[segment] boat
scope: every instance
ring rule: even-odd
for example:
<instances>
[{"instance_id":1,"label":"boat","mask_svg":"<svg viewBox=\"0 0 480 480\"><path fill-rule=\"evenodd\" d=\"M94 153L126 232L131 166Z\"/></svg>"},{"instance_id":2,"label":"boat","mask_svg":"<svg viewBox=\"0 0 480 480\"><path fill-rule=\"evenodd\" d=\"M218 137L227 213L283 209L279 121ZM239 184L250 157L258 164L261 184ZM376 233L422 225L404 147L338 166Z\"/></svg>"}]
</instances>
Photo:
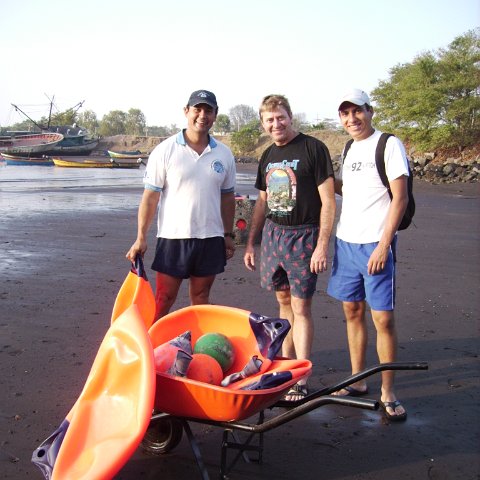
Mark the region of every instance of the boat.
<instances>
[{"instance_id":1,"label":"boat","mask_svg":"<svg viewBox=\"0 0 480 480\"><path fill-rule=\"evenodd\" d=\"M29 166L27 165L36 166L53 166L54 164L51 158L47 156L38 157L22 156L12 154L8 154L2 151L1 157L5 160L6 165L19 166Z\"/></svg>"},{"instance_id":2,"label":"boat","mask_svg":"<svg viewBox=\"0 0 480 480\"><path fill-rule=\"evenodd\" d=\"M78 168L113 168L113 164L110 162L91 160L88 159L79 161L71 160L66 160L62 158L54 157L52 159L55 166L61 167Z\"/></svg>"},{"instance_id":3,"label":"boat","mask_svg":"<svg viewBox=\"0 0 480 480\"><path fill-rule=\"evenodd\" d=\"M143 164L143 160L140 158L134 158L130 159L122 158L110 158L110 161L114 169L115 168L139 168Z\"/></svg>"},{"instance_id":4,"label":"boat","mask_svg":"<svg viewBox=\"0 0 480 480\"><path fill-rule=\"evenodd\" d=\"M149 154L142 153L142 152L138 150L132 151L125 151L117 152L109 150L107 150L108 154L109 154L110 158L117 160L130 160L137 159L141 160L149 158Z\"/></svg>"},{"instance_id":5,"label":"boat","mask_svg":"<svg viewBox=\"0 0 480 480\"><path fill-rule=\"evenodd\" d=\"M50 104L50 111L47 124L40 124L34 120L26 113L16 105L12 104L15 109L23 115L40 131L47 133L55 133L63 135L63 139L55 145L44 153L50 155L66 155L77 156L90 155L93 150L98 146L99 141L99 137L90 133L86 128L78 126L74 123L72 126L66 125L62 125L58 126L50 124L53 101ZM84 102L80 102L75 108L80 108Z\"/></svg>"},{"instance_id":6,"label":"boat","mask_svg":"<svg viewBox=\"0 0 480 480\"><path fill-rule=\"evenodd\" d=\"M61 167L78 168L121 168L125 169L130 168L132 169L139 168L142 163L137 160L134 161L130 160L115 160L111 159L107 160L93 160L89 159L75 160L69 160L59 157L52 157L53 162L55 166Z\"/></svg>"},{"instance_id":7,"label":"boat","mask_svg":"<svg viewBox=\"0 0 480 480\"><path fill-rule=\"evenodd\" d=\"M45 132L43 133L20 135L13 135L6 139L4 137L0 143L0 154L6 153L7 154L31 156L40 156L50 150L61 141L63 140L64 136L60 133L50 133Z\"/></svg>"},{"instance_id":8,"label":"boat","mask_svg":"<svg viewBox=\"0 0 480 480\"><path fill-rule=\"evenodd\" d=\"M52 150L45 152L49 155L56 155L79 156L90 155L93 150L98 146L99 141L99 137L91 135L87 129L75 125L73 126L52 126L48 127L48 131L62 134L65 138L51 149Z\"/></svg>"}]
</instances>

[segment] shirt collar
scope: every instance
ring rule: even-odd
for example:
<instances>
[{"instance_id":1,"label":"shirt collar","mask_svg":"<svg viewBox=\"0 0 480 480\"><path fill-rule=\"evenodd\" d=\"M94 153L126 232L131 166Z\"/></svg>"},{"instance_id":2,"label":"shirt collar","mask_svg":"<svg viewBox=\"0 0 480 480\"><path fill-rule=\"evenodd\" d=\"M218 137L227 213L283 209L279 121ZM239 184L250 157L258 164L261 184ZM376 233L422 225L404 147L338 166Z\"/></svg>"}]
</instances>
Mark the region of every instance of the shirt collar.
<instances>
[{"instance_id":1,"label":"shirt collar","mask_svg":"<svg viewBox=\"0 0 480 480\"><path fill-rule=\"evenodd\" d=\"M176 137L176 142L181 145L186 146L187 144L185 139L184 134L185 129L181 129L183 130L179 131ZM217 145L217 144L214 138L210 135L209 136L209 144L210 148L214 149Z\"/></svg>"}]
</instances>

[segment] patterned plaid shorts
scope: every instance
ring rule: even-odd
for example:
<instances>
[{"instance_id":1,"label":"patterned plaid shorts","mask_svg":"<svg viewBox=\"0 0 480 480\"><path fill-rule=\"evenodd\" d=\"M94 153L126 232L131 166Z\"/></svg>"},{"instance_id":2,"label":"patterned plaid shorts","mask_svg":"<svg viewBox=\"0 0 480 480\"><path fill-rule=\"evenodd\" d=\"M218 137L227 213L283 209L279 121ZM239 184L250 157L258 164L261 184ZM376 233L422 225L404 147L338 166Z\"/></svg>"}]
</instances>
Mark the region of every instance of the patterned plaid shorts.
<instances>
[{"instance_id":1,"label":"patterned plaid shorts","mask_svg":"<svg viewBox=\"0 0 480 480\"><path fill-rule=\"evenodd\" d=\"M276 224L267 218L262 234L260 270L261 286L266 289L275 291L290 290L293 296L304 299L312 297L316 289L317 275L310 270L310 261L318 239L319 227L315 225L285 226Z\"/></svg>"}]
</instances>

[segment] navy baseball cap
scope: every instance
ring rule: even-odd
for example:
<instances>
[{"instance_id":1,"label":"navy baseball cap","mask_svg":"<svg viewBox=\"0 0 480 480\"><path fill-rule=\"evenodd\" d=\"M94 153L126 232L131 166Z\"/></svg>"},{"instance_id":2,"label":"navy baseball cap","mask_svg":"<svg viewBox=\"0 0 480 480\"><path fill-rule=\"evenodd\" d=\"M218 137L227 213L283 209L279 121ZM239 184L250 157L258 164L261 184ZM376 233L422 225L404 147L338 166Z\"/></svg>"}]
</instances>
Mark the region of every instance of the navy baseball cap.
<instances>
[{"instance_id":1,"label":"navy baseball cap","mask_svg":"<svg viewBox=\"0 0 480 480\"><path fill-rule=\"evenodd\" d=\"M218 108L218 107L215 95L211 92L206 90L197 90L192 93L188 101L187 106L195 106L203 103L208 105L214 108Z\"/></svg>"}]
</instances>

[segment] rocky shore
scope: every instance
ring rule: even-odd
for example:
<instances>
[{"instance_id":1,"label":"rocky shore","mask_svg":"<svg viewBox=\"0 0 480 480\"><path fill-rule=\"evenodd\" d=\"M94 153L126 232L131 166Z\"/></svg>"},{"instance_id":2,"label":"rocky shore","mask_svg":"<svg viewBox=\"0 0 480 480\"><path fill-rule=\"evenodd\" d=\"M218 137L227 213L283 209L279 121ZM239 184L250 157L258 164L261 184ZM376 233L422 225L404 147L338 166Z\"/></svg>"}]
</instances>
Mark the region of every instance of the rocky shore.
<instances>
[{"instance_id":1,"label":"rocky shore","mask_svg":"<svg viewBox=\"0 0 480 480\"><path fill-rule=\"evenodd\" d=\"M466 183L477 182L480 178L480 144L459 153L450 151L418 153L412 148L408 151L412 171L415 177L433 184ZM148 153L165 138L163 137L150 137L119 135L103 138L98 147L98 152L109 150L138 150ZM339 132L323 131L311 132L317 138L325 142L331 153L335 170L340 167L340 153L348 137ZM249 156L237 157L237 162L243 164L256 163L265 146L263 141L261 147ZM223 136L219 139L228 145L230 140L227 136Z\"/></svg>"}]
</instances>

